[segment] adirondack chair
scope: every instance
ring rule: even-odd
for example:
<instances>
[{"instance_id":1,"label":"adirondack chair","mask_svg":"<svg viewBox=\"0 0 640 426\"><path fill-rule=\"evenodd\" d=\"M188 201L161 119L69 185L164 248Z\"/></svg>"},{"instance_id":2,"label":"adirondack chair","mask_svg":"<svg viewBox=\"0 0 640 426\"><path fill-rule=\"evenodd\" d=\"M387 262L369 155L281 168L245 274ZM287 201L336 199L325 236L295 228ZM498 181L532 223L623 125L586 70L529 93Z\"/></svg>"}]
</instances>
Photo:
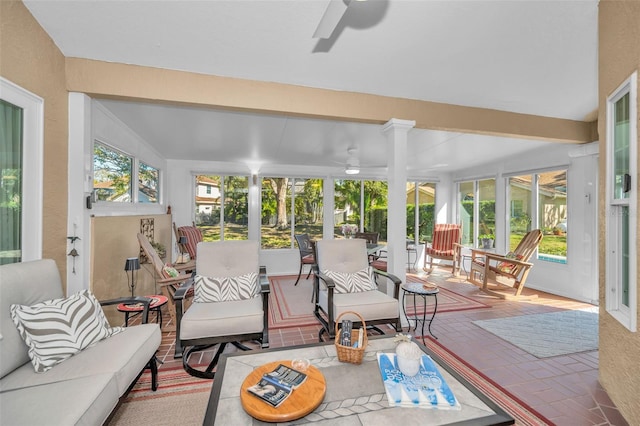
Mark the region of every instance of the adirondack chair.
<instances>
[{"instance_id":1,"label":"adirondack chair","mask_svg":"<svg viewBox=\"0 0 640 426\"><path fill-rule=\"evenodd\" d=\"M533 264L529 261L543 237L541 230L537 229L527 233L513 252L503 255L472 249L470 274L468 279L471 283L480 286L480 290L486 293L503 299L518 300L537 298L537 294L530 294L526 295L522 293L528 275Z\"/></svg>"},{"instance_id":2,"label":"adirondack chair","mask_svg":"<svg viewBox=\"0 0 640 426\"><path fill-rule=\"evenodd\" d=\"M155 273L154 278L156 283L161 286L161 293L168 298L168 308L173 324L169 327L165 327L165 332L175 327L177 318L174 297L175 292L178 286L191 278L191 274L183 270L177 269L186 265L166 265L162 260L145 235L138 233L137 237L140 245L149 262L153 267Z\"/></svg>"}]
</instances>

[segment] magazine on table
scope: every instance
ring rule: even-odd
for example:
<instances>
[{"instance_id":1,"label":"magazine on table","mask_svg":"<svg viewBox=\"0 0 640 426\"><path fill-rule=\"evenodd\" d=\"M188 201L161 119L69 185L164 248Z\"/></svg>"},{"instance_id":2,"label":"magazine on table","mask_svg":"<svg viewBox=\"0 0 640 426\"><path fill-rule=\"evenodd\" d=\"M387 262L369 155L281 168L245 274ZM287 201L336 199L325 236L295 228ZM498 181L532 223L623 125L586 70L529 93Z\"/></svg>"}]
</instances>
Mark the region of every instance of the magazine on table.
<instances>
[{"instance_id":1,"label":"magazine on table","mask_svg":"<svg viewBox=\"0 0 640 426\"><path fill-rule=\"evenodd\" d=\"M460 410L461 407L455 396L442 376L435 363L430 356L422 354L419 372L413 377L405 376L397 367L396 353L377 353L378 362L388 401L390 406Z\"/></svg>"},{"instance_id":2,"label":"magazine on table","mask_svg":"<svg viewBox=\"0 0 640 426\"><path fill-rule=\"evenodd\" d=\"M275 369L263 375L259 382L246 389L251 393L266 402L275 407L279 406L283 402L288 398L290 394L306 380L307 376L306 374L281 364L279 364Z\"/></svg>"}]
</instances>

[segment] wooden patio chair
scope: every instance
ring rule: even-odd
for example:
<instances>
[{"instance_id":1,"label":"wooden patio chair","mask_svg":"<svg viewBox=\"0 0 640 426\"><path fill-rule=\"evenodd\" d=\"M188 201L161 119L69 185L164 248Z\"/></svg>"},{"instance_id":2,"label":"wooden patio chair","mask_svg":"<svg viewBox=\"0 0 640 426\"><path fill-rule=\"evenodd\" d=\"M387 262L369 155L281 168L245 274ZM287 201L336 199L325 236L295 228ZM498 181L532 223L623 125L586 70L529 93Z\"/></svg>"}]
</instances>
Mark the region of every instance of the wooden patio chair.
<instances>
[{"instance_id":1,"label":"wooden patio chair","mask_svg":"<svg viewBox=\"0 0 640 426\"><path fill-rule=\"evenodd\" d=\"M433 232L431 245L425 246L425 260L423 270L429 273L433 272L433 263L434 259L446 260L452 262L452 273L456 276L460 268L461 254L462 225L458 224L435 224ZM427 258L429 263L429 267L427 270Z\"/></svg>"},{"instance_id":2,"label":"wooden patio chair","mask_svg":"<svg viewBox=\"0 0 640 426\"><path fill-rule=\"evenodd\" d=\"M179 286L193 275L184 271L175 270L176 272L171 271L165 264L151 244L149 240L145 235L138 233L137 238L142 249L147 258L152 265L155 273L154 278L156 283L160 285L162 294L168 298L167 304L173 326L175 327L177 318L174 297L175 292Z\"/></svg>"},{"instance_id":3,"label":"wooden patio chair","mask_svg":"<svg viewBox=\"0 0 640 426\"><path fill-rule=\"evenodd\" d=\"M474 284L480 286L480 290L493 296L511 300L523 300L536 298L537 294L523 295L523 291L527 277L533 264L529 261L543 237L541 230L537 229L527 233L517 246L514 252L502 255L475 249L471 249L471 266L468 280Z\"/></svg>"},{"instance_id":4,"label":"wooden patio chair","mask_svg":"<svg viewBox=\"0 0 640 426\"><path fill-rule=\"evenodd\" d=\"M174 221L173 226L174 232L181 254L188 254L189 261L193 261L195 267L195 261L197 254L197 244L203 241L203 237L201 231L193 222L191 226L183 226L177 227ZM181 237L186 237L186 242L182 244L179 242Z\"/></svg>"}]
</instances>

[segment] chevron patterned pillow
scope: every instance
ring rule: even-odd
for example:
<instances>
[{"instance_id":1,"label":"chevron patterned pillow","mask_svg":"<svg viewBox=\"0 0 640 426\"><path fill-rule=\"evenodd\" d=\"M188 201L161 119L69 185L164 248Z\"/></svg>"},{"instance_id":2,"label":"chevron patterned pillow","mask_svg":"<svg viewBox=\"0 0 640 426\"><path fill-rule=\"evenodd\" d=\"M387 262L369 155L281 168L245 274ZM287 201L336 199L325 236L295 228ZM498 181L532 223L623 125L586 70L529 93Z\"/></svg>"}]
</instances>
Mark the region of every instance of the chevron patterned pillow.
<instances>
[{"instance_id":1,"label":"chevron patterned pillow","mask_svg":"<svg viewBox=\"0 0 640 426\"><path fill-rule=\"evenodd\" d=\"M11 317L28 348L28 353L36 372L44 372L91 345L105 338L124 330L120 327L111 328L97 299L87 289L68 297L41 302L31 306L11 304L10 311Z\"/></svg>"},{"instance_id":2,"label":"chevron patterned pillow","mask_svg":"<svg viewBox=\"0 0 640 426\"><path fill-rule=\"evenodd\" d=\"M335 284L335 289L336 293L353 293L374 290L377 288L374 278L372 276L372 272L370 266L354 273L344 273L326 270L321 272L333 280Z\"/></svg>"},{"instance_id":3,"label":"chevron patterned pillow","mask_svg":"<svg viewBox=\"0 0 640 426\"><path fill-rule=\"evenodd\" d=\"M258 277L257 273L251 273L234 277L208 277L200 275L195 275L195 280L194 297L193 302L198 303L217 302L243 300L249 299L257 296L259 292L258 289Z\"/></svg>"}]
</instances>

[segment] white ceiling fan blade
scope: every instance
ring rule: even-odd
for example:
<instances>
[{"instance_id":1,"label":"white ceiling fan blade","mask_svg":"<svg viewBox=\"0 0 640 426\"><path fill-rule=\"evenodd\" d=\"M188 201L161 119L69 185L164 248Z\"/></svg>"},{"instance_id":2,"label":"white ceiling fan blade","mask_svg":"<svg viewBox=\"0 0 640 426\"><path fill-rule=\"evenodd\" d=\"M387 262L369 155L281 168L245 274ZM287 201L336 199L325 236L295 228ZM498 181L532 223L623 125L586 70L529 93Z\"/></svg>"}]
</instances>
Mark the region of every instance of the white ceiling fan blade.
<instances>
[{"instance_id":1,"label":"white ceiling fan blade","mask_svg":"<svg viewBox=\"0 0 640 426\"><path fill-rule=\"evenodd\" d=\"M340 20L346 11L351 0L330 0L329 4L313 35L313 38L320 38L325 39L330 38Z\"/></svg>"}]
</instances>

